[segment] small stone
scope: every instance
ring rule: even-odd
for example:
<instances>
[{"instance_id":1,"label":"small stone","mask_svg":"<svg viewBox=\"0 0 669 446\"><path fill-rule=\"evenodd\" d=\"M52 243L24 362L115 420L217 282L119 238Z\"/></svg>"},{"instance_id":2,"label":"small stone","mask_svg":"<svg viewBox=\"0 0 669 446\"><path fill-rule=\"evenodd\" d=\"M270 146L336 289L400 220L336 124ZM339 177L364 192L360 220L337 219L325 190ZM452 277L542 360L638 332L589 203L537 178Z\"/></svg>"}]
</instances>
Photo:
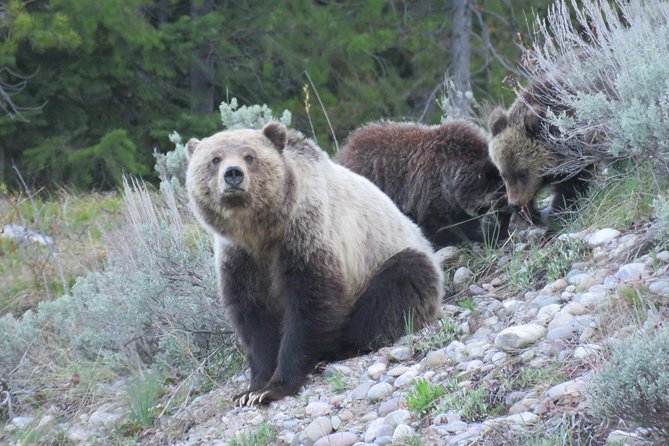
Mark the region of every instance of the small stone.
<instances>
[{"instance_id":1,"label":"small stone","mask_svg":"<svg viewBox=\"0 0 669 446\"><path fill-rule=\"evenodd\" d=\"M336 431L340 427L342 422L340 418L336 415L331 417L331 424L334 430Z\"/></svg>"},{"instance_id":2,"label":"small stone","mask_svg":"<svg viewBox=\"0 0 669 446\"><path fill-rule=\"evenodd\" d=\"M562 311L570 314L575 316L585 314L587 310L586 309L584 305L578 302L569 302L562 310Z\"/></svg>"},{"instance_id":3,"label":"small stone","mask_svg":"<svg viewBox=\"0 0 669 446\"><path fill-rule=\"evenodd\" d=\"M364 442L373 442L376 438L386 436L392 436L394 428L386 423L385 424L385 419L378 419L373 421L368 425L364 435Z\"/></svg>"},{"instance_id":4,"label":"small stone","mask_svg":"<svg viewBox=\"0 0 669 446\"><path fill-rule=\"evenodd\" d=\"M403 387L415 380L418 375L418 371L414 370L409 370L403 374L396 379L394 383L395 386L399 388L399 387Z\"/></svg>"},{"instance_id":5,"label":"small stone","mask_svg":"<svg viewBox=\"0 0 669 446\"><path fill-rule=\"evenodd\" d=\"M34 419L33 417L25 416L18 416L12 418L9 424L13 425L16 429L20 430L24 430L25 429L32 423Z\"/></svg>"},{"instance_id":6,"label":"small stone","mask_svg":"<svg viewBox=\"0 0 669 446\"><path fill-rule=\"evenodd\" d=\"M507 314L512 314L517 310L523 305L523 301L512 299L509 300L502 303L503 307L506 310Z\"/></svg>"},{"instance_id":7,"label":"small stone","mask_svg":"<svg viewBox=\"0 0 669 446\"><path fill-rule=\"evenodd\" d=\"M333 430L330 419L327 417L318 417L310 423L303 433L307 438L314 442L321 438L330 434Z\"/></svg>"},{"instance_id":8,"label":"small stone","mask_svg":"<svg viewBox=\"0 0 669 446\"><path fill-rule=\"evenodd\" d=\"M413 357L412 352L410 348L405 346L400 347L396 347L390 350L389 355L390 359L397 361L407 361Z\"/></svg>"},{"instance_id":9,"label":"small stone","mask_svg":"<svg viewBox=\"0 0 669 446\"><path fill-rule=\"evenodd\" d=\"M354 416L351 410L347 409L343 409L338 413L338 417L344 422L347 421L350 421Z\"/></svg>"},{"instance_id":10,"label":"small stone","mask_svg":"<svg viewBox=\"0 0 669 446\"><path fill-rule=\"evenodd\" d=\"M620 235L620 231L616 230L612 228L606 228L599 230L590 235L585 237L585 241L592 247L607 244L615 238Z\"/></svg>"},{"instance_id":11,"label":"small stone","mask_svg":"<svg viewBox=\"0 0 669 446\"><path fill-rule=\"evenodd\" d=\"M487 293L487 291L483 288L482 287L475 284L471 284L469 288L470 292L474 295L483 295Z\"/></svg>"},{"instance_id":12,"label":"small stone","mask_svg":"<svg viewBox=\"0 0 669 446\"><path fill-rule=\"evenodd\" d=\"M578 359L583 360L590 359L597 356L603 349L602 345L592 344L587 344L582 346L577 347L574 351L574 357Z\"/></svg>"},{"instance_id":13,"label":"small stone","mask_svg":"<svg viewBox=\"0 0 669 446\"><path fill-rule=\"evenodd\" d=\"M351 446L359 441L358 436L353 433L349 432L338 432L319 439L313 446Z\"/></svg>"},{"instance_id":14,"label":"small stone","mask_svg":"<svg viewBox=\"0 0 669 446\"><path fill-rule=\"evenodd\" d=\"M435 254L438 262L442 265L448 264L457 263L460 256L460 251L457 247L453 246L446 246L446 247L439 249Z\"/></svg>"},{"instance_id":15,"label":"small stone","mask_svg":"<svg viewBox=\"0 0 669 446\"><path fill-rule=\"evenodd\" d=\"M537 319L542 322L547 322L551 320L555 314L557 314L560 310L560 304L549 304L539 309L537 315Z\"/></svg>"},{"instance_id":16,"label":"small stone","mask_svg":"<svg viewBox=\"0 0 669 446\"><path fill-rule=\"evenodd\" d=\"M660 252L656 255L656 257L657 259L663 262L668 263L669 261L669 251L665 250Z\"/></svg>"},{"instance_id":17,"label":"small stone","mask_svg":"<svg viewBox=\"0 0 669 446\"><path fill-rule=\"evenodd\" d=\"M468 425L467 423L459 420L454 420L449 422L445 425L443 427L445 430L451 433L459 433L464 431L467 429Z\"/></svg>"},{"instance_id":18,"label":"small stone","mask_svg":"<svg viewBox=\"0 0 669 446\"><path fill-rule=\"evenodd\" d=\"M407 371L410 370L410 367L404 365L401 365L394 367L387 372L388 377L397 377L401 375Z\"/></svg>"},{"instance_id":19,"label":"small stone","mask_svg":"<svg viewBox=\"0 0 669 446\"><path fill-rule=\"evenodd\" d=\"M534 413L528 412L522 412L520 413L514 414L507 417L506 416L506 420L518 425L523 425L527 426L536 424L540 421L540 417Z\"/></svg>"},{"instance_id":20,"label":"small stone","mask_svg":"<svg viewBox=\"0 0 669 446\"><path fill-rule=\"evenodd\" d=\"M664 280L659 280L652 283L648 286L649 291L654 294L660 295L667 296L669 295L669 280L662 279Z\"/></svg>"},{"instance_id":21,"label":"small stone","mask_svg":"<svg viewBox=\"0 0 669 446\"><path fill-rule=\"evenodd\" d=\"M594 281L592 275L588 273L580 273L569 276L567 280L569 284L582 289L588 288Z\"/></svg>"},{"instance_id":22,"label":"small stone","mask_svg":"<svg viewBox=\"0 0 669 446\"><path fill-rule=\"evenodd\" d=\"M615 445L634 446L638 445L643 444L640 440L639 436L633 433L626 432L619 430L614 430L607 436L606 445Z\"/></svg>"},{"instance_id":23,"label":"small stone","mask_svg":"<svg viewBox=\"0 0 669 446\"><path fill-rule=\"evenodd\" d=\"M401 409L403 410L397 410L393 412L388 414L385 418L385 422L391 426L395 427L401 424L408 424L411 419L411 415L408 410Z\"/></svg>"},{"instance_id":24,"label":"small stone","mask_svg":"<svg viewBox=\"0 0 669 446\"><path fill-rule=\"evenodd\" d=\"M539 309L545 306L553 304L561 304L560 296L551 295L545 296L547 295L538 295L530 302L529 307Z\"/></svg>"},{"instance_id":25,"label":"small stone","mask_svg":"<svg viewBox=\"0 0 669 446\"><path fill-rule=\"evenodd\" d=\"M330 377L335 376L340 374L347 376L351 375L353 372L351 368L340 364L328 364L325 369L323 373L324 377Z\"/></svg>"},{"instance_id":26,"label":"small stone","mask_svg":"<svg viewBox=\"0 0 669 446\"><path fill-rule=\"evenodd\" d=\"M308 404L305 409L305 413L311 417L317 417L326 415L330 413L331 409L330 405L324 402L315 401Z\"/></svg>"},{"instance_id":27,"label":"small stone","mask_svg":"<svg viewBox=\"0 0 669 446\"><path fill-rule=\"evenodd\" d=\"M370 388L367 394L367 398L373 401L376 401L382 399L391 394L393 390L393 386L387 382L383 382L374 385Z\"/></svg>"},{"instance_id":28,"label":"small stone","mask_svg":"<svg viewBox=\"0 0 669 446\"><path fill-rule=\"evenodd\" d=\"M554 386L547 390L546 394L548 398L554 401L558 400L563 397L568 395L571 396L581 396L585 394L585 385L582 380L576 379L559 384Z\"/></svg>"},{"instance_id":29,"label":"small stone","mask_svg":"<svg viewBox=\"0 0 669 446\"><path fill-rule=\"evenodd\" d=\"M480 360L473 360L468 363L466 370L467 372L471 372L479 370L483 367L484 363Z\"/></svg>"},{"instance_id":30,"label":"small stone","mask_svg":"<svg viewBox=\"0 0 669 446\"><path fill-rule=\"evenodd\" d=\"M559 328L548 331L546 336L546 340L550 342L554 342L558 340L566 341L576 339L580 334L577 328L570 326L564 326Z\"/></svg>"},{"instance_id":31,"label":"small stone","mask_svg":"<svg viewBox=\"0 0 669 446\"><path fill-rule=\"evenodd\" d=\"M375 383L372 381L368 381L362 383L352 390L350 395L351 399L356 400L361 400L366 398L367 394L370 389Z\"/></svg>"},{"instance_id":32,"label":"small stone","mask_svg":"<svg viewBox=\"0 0 669 446\"><path fill-rule=\"evenodd\" d=\"M494 342L496 347L505 351L514 351L535 343L545 336L546 330L544 327L538 324L525 324L527 325L512 326L501 331L496 337Z\"/></svg>"},{"instance_id":33,"label":"small stone","mask_svg":"<svg viewBox=\"0 0 669 446\"><path fill-rule=\"evenodd\" d=\"M367 371L370 377L375 380L378 380L382 374L386 371L387 367L386 363L382 362L378 362L369 367Z\"/></svg>"},{"instance_id":34,"label":"small stone","mask_svg":"<svg viewBox=\"0 0 669 446\"><path fill-rule=\"evenodd\" d=\"M582 293L575 296L575 301L579 302L584 306L589 308L593 308L605 306L611 303L614 299L613 295L609 294L607 288L600 286L596 286L591 288L589 292Z\"/></svg>"},{"instance_id":35,"label":"small stone","mask_svg":"<svg viewBox=\"0 0 669 446\"><path fill-rule=\"evenodd\" d=\"M392 442L400 442L404 439L414 436L414 430L409 426L405 424L399 424L395 429L392 436Z\"/></svg>"},{"instance_id":36,"label":"small stone","mask_svg":"<svg viewBox=\"0 0 669 446\"><path fill-rule=\"evenodd\" d=\"M503 365L506 361L508 357L508 354L504 352L496 352L492 355L491 360L492 364L499 366Z\"/></svg>"},{"instance_id":37,"label":"small stone","mask_svg":"<svg viewBox=\"0 0 669 446\"><path fill-rule=\"evenodd\" d=\"M624 282L628 282L637 281L641 279L644 273L645 267L644 263L636 262L638 263L632 263L620 266L619 270L615 275L616 277Z\"/></svg>"},{"instance_id":38,"label":"small stone","mask_svg":"<svg viewBox=\"0 0 669 446\"><path fill-rule=\"evenodd\" d=\"M398 404L398 400L394 398L381 402L379 406L378 411L379 416L384 417L388 414L394 411L398 410L399 406Z\"/></svg>"},{"instance_id":39,"label":"small stone","mask_svg":"<svg viewBox=\"0 0 669 446\"><path fill-rule=\"evenodd\" d=\"M446 363L448 359L443 349L439 349L431 352L427 356L425 362L425 367L434 367L442 365Z\"/></svg>"},{"instance_id":40,"label":"small stone","mask_svg":"<svg viewBox=\"0 0 669 446\"><path fill-rule=\"evenodd\" d=\"M457 286L463 285L469 281L473 276L473 273L468 268L464 267L459 267L456 271L453 276L452 283Z\"/></svg>"}]
</instances>

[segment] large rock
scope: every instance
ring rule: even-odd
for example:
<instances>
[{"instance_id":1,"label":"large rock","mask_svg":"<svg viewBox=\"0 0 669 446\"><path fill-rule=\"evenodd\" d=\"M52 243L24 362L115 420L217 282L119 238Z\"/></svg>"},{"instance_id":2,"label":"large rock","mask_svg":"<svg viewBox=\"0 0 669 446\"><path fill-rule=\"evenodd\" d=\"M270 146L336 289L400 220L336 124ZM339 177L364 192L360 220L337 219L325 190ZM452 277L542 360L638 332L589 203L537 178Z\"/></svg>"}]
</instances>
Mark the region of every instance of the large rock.
<instances>
[{"instance_id":1,"label":"large rock","mask_svg":"<svg viewBox=\"0 0 669 446\"><path fill-rule=\"evenodd\" d=\"M513 351L518 350L535 343L542 339L546 333L546 329L542 326L538 324L524 324L526 325L513 326L502 330L496 337L494 343L498 349L506 351Z\"/></svg>"}]
</instances>

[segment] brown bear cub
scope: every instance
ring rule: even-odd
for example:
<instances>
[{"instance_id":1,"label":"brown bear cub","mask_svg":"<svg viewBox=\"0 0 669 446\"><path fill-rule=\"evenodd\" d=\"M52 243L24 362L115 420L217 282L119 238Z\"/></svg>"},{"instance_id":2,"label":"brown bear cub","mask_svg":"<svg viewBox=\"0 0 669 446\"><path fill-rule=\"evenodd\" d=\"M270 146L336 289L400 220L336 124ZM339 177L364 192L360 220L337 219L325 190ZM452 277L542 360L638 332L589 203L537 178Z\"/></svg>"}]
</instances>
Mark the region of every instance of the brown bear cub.
<instances>
[{"instance_id":1,"label":"brown bear cub","mask_svg":"<svg viewBox=\"0 0 669 446\"><path fill-rule=\"evenodd\" d=\"M443 275L428 241L422 236L420 229L398 210L391 200L366 179L333 162L314 142L278 123L269 123L261 130L238 130L221 132L200 141L193 139L186 144L189 161L186 182L193 210L198 219L214 238L214 248L220 291L247 356L251 372L249 389L233 398L239 404L263 404L297 393L316 364L324 360L336 360L381 347L405 334L405 328L410 322L416 330L438 317L443 287Z\"/></svg>"},{"instance_id":2,"label":"brown bear cub","mask_svg":"<svg viewBox=\"0 0 669 446\"><path fill-rule=\"evenodd\" d=\"M587 191L594 167L590 164L579 162L583 167L576 171L561 169L561 166L570 164L565 153L560 154L555 145L549 143L550 137L558 132L558 128L552 127L546 118L549 107L556 116L562 112L571 113L557 101L557 93L553 81L537 79L531 82L515 101L508 112L500 108L493 111L488 119L488 123L492 136L489 146L490 157L499 170L505 185L509 206L517 210L529 223L541 219L545 223L549 223L549 218L567 209L574 209L578 198ZM550 186L553 194L550 206L539 215L534 202L536 195L545 186Z\"/></svg>"},{"instance_id":3,"label":"brown bear cub","mask_svg":"<svg viewBox=\"0 0 669 446\"><path fill-rule=\"evenodd\" d=\"M494 237L482 224L480 216L505 207L503 182L496 167L488 157L488 140L483 132L473 124L463 120L455 120L438 125L430 126L407 122L378 121L365 125L350 134L345 145L337 155L336 160L353 171L368 178L390 197L402 211L420 226L436 249L462 240L481 241ZM509 216L503 215L501 221L502 228L497 228L497 235L505 234Z\"/></svg>"}]
</instances>

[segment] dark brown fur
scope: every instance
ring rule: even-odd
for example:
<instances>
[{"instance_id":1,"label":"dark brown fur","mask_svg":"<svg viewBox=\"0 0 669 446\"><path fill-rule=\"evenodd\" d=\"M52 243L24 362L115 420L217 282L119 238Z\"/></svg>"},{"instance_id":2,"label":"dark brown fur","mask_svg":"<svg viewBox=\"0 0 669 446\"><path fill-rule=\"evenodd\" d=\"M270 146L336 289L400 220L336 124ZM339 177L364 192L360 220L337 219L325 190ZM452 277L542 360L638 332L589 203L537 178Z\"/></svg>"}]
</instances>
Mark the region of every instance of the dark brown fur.
<instances>
[{"instance_id":1,"label":"dark brown fur","mask_svg":"<svg viewBox=\"0 0 669 446\"><path fill-rule=\"evenodd\" d=\"M348 138L347 143L337 155L336 160L353 171L368 178L390 197L402 211L418 224L435 247L440 247L465 239L483 242L484 236L480 220L475 217L505 206L502 180L497 169L488 157L488 142L486 137L477 127L463 120L457 120L434 126L428 126L406 122L402 123L387 121L374 122L354 131Z\"/></svg>"}]
</instances>

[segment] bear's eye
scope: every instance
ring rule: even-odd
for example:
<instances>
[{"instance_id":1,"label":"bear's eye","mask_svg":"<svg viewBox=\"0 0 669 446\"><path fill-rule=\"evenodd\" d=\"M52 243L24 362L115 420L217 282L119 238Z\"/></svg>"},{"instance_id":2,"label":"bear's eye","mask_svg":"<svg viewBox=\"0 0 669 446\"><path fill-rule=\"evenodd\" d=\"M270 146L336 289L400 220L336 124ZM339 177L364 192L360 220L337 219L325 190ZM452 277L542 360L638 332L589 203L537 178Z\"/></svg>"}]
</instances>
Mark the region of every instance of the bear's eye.
<instances>
[{"instance_id":1,"label":"bear's eye","mask_svg":"<svg viewBox=\"0 0 669 446\"><path fill-rule=\"evenodd\" d=\"M211 159L212 164L216 165L220 163L221 162L221 158L217 156L216 156L212 158L212 161Z\"/></svg>"},{"instance_id":2,"label":"bear's eye","mask_svg":"<svg viewBox=\"0 0 669 446\"><path fill-rule=\"evenodd\" d=\"M251 163L255 160L254 159L252 155L248 155L248 154L244 156L244 160L248 163L250 164Z\"/></svg>"}]
</instances>

